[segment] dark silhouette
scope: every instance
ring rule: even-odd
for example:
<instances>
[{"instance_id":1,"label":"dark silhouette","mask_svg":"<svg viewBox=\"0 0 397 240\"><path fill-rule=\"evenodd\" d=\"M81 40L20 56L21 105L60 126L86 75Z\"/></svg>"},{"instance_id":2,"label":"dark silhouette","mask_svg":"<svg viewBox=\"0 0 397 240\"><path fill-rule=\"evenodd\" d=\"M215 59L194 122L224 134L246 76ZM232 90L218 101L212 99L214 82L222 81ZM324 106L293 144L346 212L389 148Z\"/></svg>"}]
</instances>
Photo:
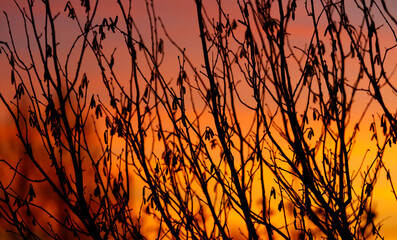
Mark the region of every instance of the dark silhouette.
<instances>
[{"instance_id":1,"label":"dark silhouette","mask_svg":"<svg viewBox=\"0 0 397 240\"><path fill-rule=\"evenodd\" d=\"M14 91L12 98L2 89L0 96L4 108L16 127L14 132L23 151L8 153L0 157L1 167L9 172L0 178L0 223L8 238L37 239L155 239L375 239L383 236L380 223L372 203L377 196L373 194L379 175L385 174L390 183L390 189L395 194L391 176L384 153L395 147L397 136L397 121L393 103L386 101L386 96L397 94L397 89L391 80L395 63L389 55L395 50L397 21L385 1L280 0L212 1L218 8L210 13L205 8L206 1L194 0L197 21L189 24L197 29L201 59L192 59L183 45L183 39L174 39L156 12L156 3L152 0L145 0L147 23L143 28L137 23L133 0L113 0L118 12L99 17L98 10L104 1L97 0L63 1L63 11L57 12L58 1L15 0L13 4L20 14L13 17L4 12L5 23L0 26L8 29L8 36L0 36L0 57L7 60L10 75L5 77ZM357 161L355 144L363 140L357 137L368 129L371 133ZM60 37L62 27L69 24L75 28L68 38ZM25 47L13 34L15 27L23 30ZM172 77L166 69L173 64L179 64L179 73ZM306 18L306 28L297 30L292 24ZM225 4L237 5L238 13L226 12ZM306 42L295 41L299 31L307 35ZM177 51L178 59L166 58L167 51ZM24 26L13 26L13 18L21 19ZM395 36L390 45L382 36Z\"/></svg>"}]
</instances>

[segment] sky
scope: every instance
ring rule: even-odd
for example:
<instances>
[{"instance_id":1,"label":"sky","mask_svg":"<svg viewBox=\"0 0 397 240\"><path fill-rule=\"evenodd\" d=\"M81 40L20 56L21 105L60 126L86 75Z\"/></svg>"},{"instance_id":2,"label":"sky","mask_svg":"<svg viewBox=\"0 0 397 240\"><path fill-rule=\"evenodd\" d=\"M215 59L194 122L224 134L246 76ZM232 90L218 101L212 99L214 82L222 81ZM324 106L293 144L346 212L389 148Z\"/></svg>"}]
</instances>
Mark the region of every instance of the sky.
<instances>
[{"instance_id":1,"label":"sky","mask_svg":"<svg viewBox=\"0 0 397 240\"><path fill-rule=\"evenodd\" d=\"M200 42L194 1L180 0L156 0L154 3L157 16L162 20L169 35L180 47L186 48L186 52L195 67L202 64L202 52ZM374 193L374 207L379 213L378 220L384 220L382 230L387 239L397 239L397 205L397 201L391 192L390 186L386 180L386 176L383 172L379 177L379 181ZM0 41L9 41L9 36L3 11L7 12L12 27L12 31L17 48L21 49L21 57L26 59L26 40L20 15L12 0L0 0ZM305 14L304 4L303 0L298 0L297 20L289 27L291 44L300 48L306 48L311 36L311 26L308 18ZM66 57L66 51L73 43L74 38L69 37L76 34L75 27L63 12L65 1L54 1L53 8L60 13L58 30L61 53L61 59ZM9 148L14 145L7 141L16 141L14 129L3 104L0 104L0 132L7 133L1 136L0 141L5 142L0 148L0 158L10 155ZM164 39L166 55L164 59L165 64L161 65L162 71L167 78L175 80L178 75L179 67L177 63L177 58L180 54L177 50L165 37L161 29L160 34ZM118 56L115 67L120 76L129 75L129 65L122 60L128 56L119 45L123 45L120 38L110 36L105 45L109 54L115 49ZM138 27L145 39L149 38L147 14L144 1L133 1L132 12ZM10 69L4 56L0 54L0 92L7 99L12 99L13 95L10 83ZM363 157L363 153L369 148L367 139L371 137L367 125L371 119L366 119L358 138L352 159L358 163ZM104 17L111 17L121 14L116 6L115 1L107 0L100 3L97 17L99 22ZM397 163L395 159L397 149L392 149L385 154L385 161L392 174L392 180L397 183ZM240 16L235 1L223 1L222 3L228 13L236 17ZM84 68L90 78L95 80L98 69L95 61L88 61ZM216 2L211 0L204 1L208 15L216 15ZM394 45L395 40L388 30L381 38L386 46ZM387 102L392 109L396 109L396 96L390 92L385 94ZM350 20L355 24L360 24L357 14L353 8L351 8ZM391 14L397 12L397 1L388 1ZM92 85L99 94L105 94L105 90L100 88L100 84L92 80ZM371 114L378 114L379 106L374 102L370 109ZM364 99L355 103L359 112L368 100ZM397 63L391 59L389 69L393 69ZM373 156L376 152L371 148L368 156ZM72 4L79 7L79 1L73 0ZM37 9L38 17L42 14L42 10ZM390 58L394 57L396 52L391 51ZM242 90L249 97L251 92ZM374 15L376 20L381 16ZM348 66L354 69L354 65ZM354 115L353 119L359 117ZM353 4L353 0L348 3ZM393 26L396 31L397 26ZM354 70L351 75L354 76Z\"/></svg>"}]
</instances>

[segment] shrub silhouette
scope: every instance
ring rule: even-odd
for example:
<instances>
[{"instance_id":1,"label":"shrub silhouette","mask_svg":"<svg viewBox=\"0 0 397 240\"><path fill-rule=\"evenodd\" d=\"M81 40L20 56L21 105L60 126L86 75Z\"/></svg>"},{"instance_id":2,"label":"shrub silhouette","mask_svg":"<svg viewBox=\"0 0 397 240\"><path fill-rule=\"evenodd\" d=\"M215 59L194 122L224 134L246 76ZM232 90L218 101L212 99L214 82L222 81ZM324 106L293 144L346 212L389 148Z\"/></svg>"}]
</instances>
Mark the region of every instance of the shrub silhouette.
<instances>
[{"instance_id":1,"label":"shrub silhouette","mask_svg":"<svg viewBox=\"0 0 397 240\"><path fill-rule=\"evenodd\" d=\"M397 23L385 1L281 1L212 1L217 8L206 9L202 0L192 0L197 21L189 24L198 31L196 48L201 48L200 58L191 56L189 50L184 48L184 39L174 39L157 13L155 1L144 0L148 25L142 28L134 13L134 1L114 1L117 12L98 13L105 1L23 1L15 0L13 6L20 14L10 16L5 12L2 28L8 29L8 36L0 36L1 59L7 59L10 75L5 78L11 83L14 97L3 89L0 96L4 108L13 122L18 140L24 150L20 153L4 153L1 160L2 169L12 169L0 179L0 220L9 238L36 239L92 238L97 239L321 239L365 239L383 237L373 204L376 197L373 192L380 174L385 174L391 185L390 189L395 194L390 173L384 153L395 147L397 126L393 103L386 101L388 94L397 92L392 80L392 68L388 62L396 44L387 42L381 35L394 36ZM360 136L367 137L365 149L374 149L375 153L362 152L358 163L354 153ZM297 29L296 21L305 19L310 31ZM25 47L14 34L15 28L23 31ZM307 31L307 43L300 43L298 31ZM167 69L176 64L180 70L172 76ZM74 26L65 39L62 29L66 26ZM226 5L237 6L238 12L226 12ZM22 19L22 26L13 25L14 18ZM174 58L167 58L168 51L178 55Z\"/></svg>"}]
</instances>

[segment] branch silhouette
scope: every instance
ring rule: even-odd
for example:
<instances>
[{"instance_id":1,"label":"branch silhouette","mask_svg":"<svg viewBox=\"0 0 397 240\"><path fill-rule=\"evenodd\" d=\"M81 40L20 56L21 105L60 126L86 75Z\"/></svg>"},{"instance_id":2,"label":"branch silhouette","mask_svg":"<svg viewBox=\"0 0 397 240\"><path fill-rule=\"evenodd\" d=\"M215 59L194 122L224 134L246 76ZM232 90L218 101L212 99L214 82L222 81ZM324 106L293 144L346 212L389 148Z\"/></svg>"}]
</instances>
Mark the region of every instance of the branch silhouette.
<instances>
[{"instance_id":1,"label":"branch silhouette","mask_svg":"<svg viewBox=\"0 0 397 240\"><path fill-rule=\"evenodd\" d=\"M15 0L12 7L19 13L4 12L2 28L7 30L7 36L0 36L0 57L7 62L7 88L0 91L2 106L13 126L9 144L15 144L21 151L3 151L0 164L6 173L0 177L0 221L5 238L40 239L301 239L383 239L382 223L374 206L378 197L374 192L378 178L384 174L397 201L389 160L384 156L394 150L397 139L397 120L391 95L397 92L392 80L394 64L390 56L395 50L396 44L383 39L383 35L395 37L396 20L391 9L385 1L271 0L255 1L191 1L195 20L188 25L197 32L195 48L200 49L198 58L189 47L184 49L185 39L172 36L155 0L144 0L137 4L131 0L100 1L23 1ZM103 11L107 3L117 8L117 12ZM66 39L62 30L64 26L72 27ZM22 20L22 25L13 24L15 19ZM297 29L303 20L306 28ZM136 11L146 13L144 19Z\"/></svg>"}]
</instances>

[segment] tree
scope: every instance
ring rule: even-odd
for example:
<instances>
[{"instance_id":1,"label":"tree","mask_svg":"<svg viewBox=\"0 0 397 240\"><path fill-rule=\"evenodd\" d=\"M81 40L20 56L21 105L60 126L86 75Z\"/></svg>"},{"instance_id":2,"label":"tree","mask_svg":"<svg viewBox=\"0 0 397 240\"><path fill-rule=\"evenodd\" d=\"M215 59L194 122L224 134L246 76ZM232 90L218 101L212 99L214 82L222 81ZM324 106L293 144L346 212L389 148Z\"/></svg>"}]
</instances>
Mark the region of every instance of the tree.
<instances>
[{"instance_id":1,"label":"tree","mask_svg":"<svg viewBox=\"0 0 397 240\"><path fill-rule=\"evenodd\" d=\"M380 174L385 173L395 196L391 177L384 154L395 147L397 126L393 103L384 99L397 92L392 82L393 68L388 63L395 46L394 28L397 23L385 1L294 1L194 1L197 21L191 25L197 28L201 59L191 58L188 51L167 32L167 27L157 14L155 1L145 0L148 25L142 28L134 13L134 1L113 1L119 12L103 17L99 14L102 2L85 0L59 3L28 0L14 2L23 22L24 48L14 36L13 20L4 12L9 39L0 39L1 56L9 62L10 80L16 95L8 100L4 91L0 97L16 127L16 133L25 153L1 159L2 167L11 169L12 173L0 179L0 219L12 233L24 239L58 238L129 239L153 238L192 239L229 239L237 237L279 239L362 239L382 237L381 228L372 205L375 196L373 192ZM297 41L295 22L304 18L311 22L309 36L304 44ZM359 163L355 163L355 146L361 133L368 138L366 148L375 152L362 155ZM73 36L61 37L61 26L73 26ZM176 63L179 69L177 76L170 76L166 69ZM145 229L149 221L157 226L154 236ZM381 38L380 34L394 35L393 43ZM176 51L179 57L167 58L167 50ZM238 13L225 11L232 4L238 9ZM233 219L237 219L240 232L233 230ZM214 4L216 10L207 11L204 4ZM49 197L57 204L56 208L47 206Z\"/></svg>"}]
</instances>

